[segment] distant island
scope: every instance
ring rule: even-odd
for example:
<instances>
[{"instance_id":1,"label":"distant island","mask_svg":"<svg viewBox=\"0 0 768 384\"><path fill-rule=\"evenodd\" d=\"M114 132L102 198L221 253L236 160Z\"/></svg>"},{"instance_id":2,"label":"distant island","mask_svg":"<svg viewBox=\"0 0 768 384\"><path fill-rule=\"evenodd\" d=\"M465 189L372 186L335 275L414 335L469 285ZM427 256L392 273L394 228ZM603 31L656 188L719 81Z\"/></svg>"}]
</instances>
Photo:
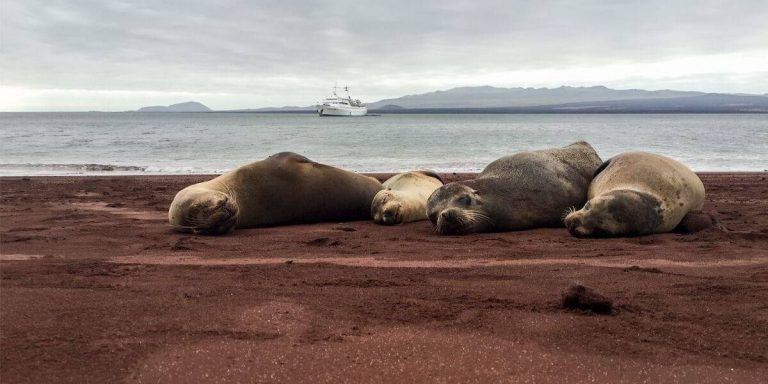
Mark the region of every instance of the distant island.
<instances>
[{"instance_id":1,"label":"distant island","mask_svg":"<svg viewBox=\"0 0 768 384\"><path fill-rule=\"evenodd\" d=\"M368 104L369 111L380 113L686 113L746 113L750 112L768 113L768 95L725 94L669 90L650 91L638 89L617 90L601 86L584 87L532 88L501 88L489 86L462 87L378 101Z\"/></svg>"},{"instance_id":2,"label":"distant island","mask_svg":"<svg viewBox=\"0 0 768 384\"><path fill-rule=\"evenodd\" d=\"M201 103L193 101L179 103L166 106L153 106L143 107L137 110L137 112L211 112L212 110L206 106Z\"/></svg>"},{"instance_id":3,"label":"distant island","mask_svg":"<svg viewBox=\"0 0 768 384\"><path fill-rule=\"evenodd\" d=\"M604 86L580 87L563 86L556 88L503 88L488 86L462 87L377 101L367 104L369 113L395 114L418 113L768 113L768 95L711 93L669 90L611 89ZM141 107L137 112L207 112L212 110L197 101L166 106ZM239 113L315 113L316 106L287 106L217 111Z\"/></svg>"}]
</instances>

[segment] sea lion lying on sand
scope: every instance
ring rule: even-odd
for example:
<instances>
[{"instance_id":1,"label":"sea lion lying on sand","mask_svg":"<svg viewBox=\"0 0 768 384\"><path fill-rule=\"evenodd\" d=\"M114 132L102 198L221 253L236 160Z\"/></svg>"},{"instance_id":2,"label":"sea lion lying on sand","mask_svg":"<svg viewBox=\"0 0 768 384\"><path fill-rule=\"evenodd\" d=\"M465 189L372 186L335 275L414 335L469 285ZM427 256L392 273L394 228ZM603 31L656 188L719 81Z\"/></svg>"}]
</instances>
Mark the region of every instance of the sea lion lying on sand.
<instances>
[{"instance_id":1,"label":"sea lion lying on sand","mask_svg":"<svg viewBox=\"0 0 768 384\"><path fill-rule=\"evenodd\" d=\"M442 178L434 172L422 170L402 173L394 176L383 183L384 190L378 192L373 200L371 208L371 216L377 224L392 225L423 220L427 220L426 208L427 198L438 188L444 185Z\"/></svg>"},{"instance_id":2,"label":"sea lion lying on sand","mask_svg":"<svg viewBox=\"0 0 768 384\"><path fill-rule=\"evenodd\" d=\"M363 219L368 218L373 197L383 186L376 179L314 162L296 153L284 152L271 156L266 159L243 166L208 181L189 186L177 193L169 209L169 222L176 231L213 235L227 233L237 228L265 227L286 224Z\"/></svg>"},{"instance_id":3,"label":"sea lion lying on sand","mask_svg":"<svg viewBox=\"0 0 768 384\"><path fill-rule=\"evenodd\" d=\"M476 232L509 231L548 226L562 225L562 212L570 206L583 204L587 199L587 189L594 173L601 163L599 156L589 144L581 141L562 148L523 152L500 158L487 166L476 179L446 184L434 192L428 199L427 214L436 232L443 234L464 234Z\"/></svg>"},{"instance_id":4,"label":"sea lion lying on sand","mask_svg":"<svg viewBox=\"0 0 768 384\"><path fill-rule=\"evenodd\" d=\"M589 200L580 210L570 212L563 221L571 234L576 237L629 236L668 232L674 229L689 212L701 210L704 201L705 191L703 184L696 174L680 162L664 156L643 152L628 152L613 157L600 166L589 188Z\"/></svg>"}]
</instances>

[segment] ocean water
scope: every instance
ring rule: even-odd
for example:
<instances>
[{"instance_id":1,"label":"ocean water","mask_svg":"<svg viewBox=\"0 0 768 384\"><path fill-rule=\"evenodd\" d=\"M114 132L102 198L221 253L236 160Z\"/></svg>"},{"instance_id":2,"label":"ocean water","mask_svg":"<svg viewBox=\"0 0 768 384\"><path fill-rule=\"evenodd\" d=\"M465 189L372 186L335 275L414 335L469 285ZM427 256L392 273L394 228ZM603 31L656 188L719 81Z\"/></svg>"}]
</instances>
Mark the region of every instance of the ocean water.
<instances>
[{"instance_id":1,"label":"ocean water","mask_svg":"<svg viewBox=\"0 0 768 384\"><path fill-rule=\"evenodd\" d=\"M680 160L696 171L763 171L768 169L768 115L752 114L573 114L388 115L354 118L323 118L310 114L188 113L127 113L0 113L0 175L153 174L219 173L282 151L294 151L319 162L356 171L387 172L427 168L439 171L478 171L496 158L519 151L563 146L580 139L590 142L604 160L624 151L637 150L656 152Z\"/></svg>"}]
</instances>

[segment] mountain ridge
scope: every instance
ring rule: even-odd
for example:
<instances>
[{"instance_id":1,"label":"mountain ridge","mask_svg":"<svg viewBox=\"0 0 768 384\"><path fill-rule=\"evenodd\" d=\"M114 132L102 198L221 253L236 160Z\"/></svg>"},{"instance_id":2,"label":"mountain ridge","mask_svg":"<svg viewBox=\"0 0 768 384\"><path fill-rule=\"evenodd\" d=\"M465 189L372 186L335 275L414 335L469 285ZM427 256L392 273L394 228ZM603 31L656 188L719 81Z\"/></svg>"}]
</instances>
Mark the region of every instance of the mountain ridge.
<instances>
[{"instance_id":1,"label":"mountain ridge","mask_svg":"<svg viewBox=\"0 0 768 384\"><path fill-rule=\"evenodd\" d=\"M505 113L509 114L516 113L629 113L768 113L768 97L756 95L743 96L720 94L703 94L686 97L669 98L593 101L523 107L450 108L413 108L394 111L383 109L368 110L378 113L408 113L413 114L428 113Z\"/></svg>"},{"instance_id":2,"label":"mountain ridge","mask_svg":"<svg viewBox=\"0 0 768 384\"><path fill-rule=\"evenodd\" d=\"M210 108L199 102L193 101L189 101L165 106L151 106L143 107L137 110L137 112L209 112L213 111Z\"/></svg>"},{"instance_id":3,"label":"mountain ridge","mask_svg":"<svg viewBox=\"0 0 768 384\"><path fill-rule=\"evenodd\" d=\"M486 85L453 88L380 100L367 104L369 112L382 113L626 113L681 112L704 113L768 113L768 94L734 94L671 90L613 89L600 85L585 87L562 86L555 88L503 88ZM199 102L188 102L165 106L142 107L138 112L207 112L212 110ZM313 106L293 106L222 110L216 112L257 113L313 113L317 107Z\"/></svg>"},{"instance_id":4,"label":"mountain ridge","mask_svg":"<svg viewBox=\"0 0 768 384\"><path fill-rule=\"evenodd\" d=\"M525 88L521 87L507 88L484 86L460 87L382 100L368 104L369 109L377 109L384 105L395 105L405 108L480 108L503 107L531 107L545 105L563 104L573 102L598 101L682 97L700 95L705 93L692 91L658 90L650 91L639 89L613 89L600 85L587 87L579 87L563 86L555 88Z\"/></svg>"}]
</instances>

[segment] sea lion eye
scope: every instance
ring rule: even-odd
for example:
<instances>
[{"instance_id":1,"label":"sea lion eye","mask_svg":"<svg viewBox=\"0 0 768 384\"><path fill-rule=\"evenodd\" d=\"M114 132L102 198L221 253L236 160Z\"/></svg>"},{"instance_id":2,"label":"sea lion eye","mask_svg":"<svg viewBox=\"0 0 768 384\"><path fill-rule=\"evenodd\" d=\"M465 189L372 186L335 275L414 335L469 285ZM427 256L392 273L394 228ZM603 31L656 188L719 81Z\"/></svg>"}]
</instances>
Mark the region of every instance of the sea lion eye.
<instances>
[{"instance_id":1,"label":"sea lion eye","mask_svg":"<svg viewBox=\"0 0 768 384\"><path fill-rule=\"evenodd\" d=\"M472 201L471 197L467 195L462 195L458 200L458 202L465 205L469 205L471 202Z\"/></svg>"}]
</instances>

